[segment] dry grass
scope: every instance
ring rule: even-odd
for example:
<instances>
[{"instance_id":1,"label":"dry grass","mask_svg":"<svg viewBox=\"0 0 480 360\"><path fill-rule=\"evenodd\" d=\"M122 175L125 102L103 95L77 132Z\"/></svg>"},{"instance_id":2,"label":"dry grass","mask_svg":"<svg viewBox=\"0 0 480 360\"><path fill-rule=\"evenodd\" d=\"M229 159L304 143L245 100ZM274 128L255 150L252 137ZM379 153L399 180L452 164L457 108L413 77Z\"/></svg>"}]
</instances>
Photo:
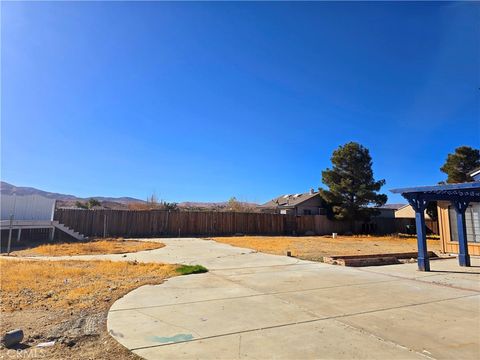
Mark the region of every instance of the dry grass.
<instances>
[{"instance_id":1,"label":"dry grass","mask_svg":"<svg viewBox=\"0 0 480 360\"><path fill-rule=\"evenodd\" d=\"M225 243L235 246L248 248L267 253L285 255L287 251L291 251L292 255L303 259L320 261L324 256L343 255L359 255L387 253L413 252L417 251L416 238L403 238L388 236L340 236L335 239L329 236L289 237L255 236L243 236L241 237L215 237L210 239L223 243ZM436 252L440 251L440 240L428 240L428 249Z\"/></svg>"},{"instance_id":2,"label":"dry grass","mask_svg":"<svg viewBox=\"0 0 480 360\"><path fill-rule=\"evenodd\" d=\"M137 287L148 284L159 284L169 277L177 275L177 265L171 265L129 262L95 261L68 261L22 260L12 259L0 259L1 279L0 277L2 321L0 323L0 333L21 327L24 331L25 337L22 343L24 350L16 350L0 349L0 358L10 358L13 350L16 357L20 358L46 358L58 360L102 359L109 360L126 359L137 360L141 359L116 342L107 332L106 323L108 310L114 301ZM55 345L44 349L35 348L37 343L55 340Z\"/></svg>"},{"instance_id":3,"label":"dry grass","mask_svg":"<svg viewBox=\"0 0 480 360\"><path fill-rule=\"evenodd\" d=\"M100 261L63 261L5 260L1 259L0 263L1 273L1 309L6 312L24 309L44 309L57 308L80 309L104 304L106 308L115 300L133 289L146 284L158 284L168 277L176 275L176 265L170 265L147 263Z\"/></svg>"},{"instance_id":4,"label":"dry grass","mask_svg":"<svg viewBox=\"0 0 480 360\"><path fill-rule=\"evenodd\" d=\"M145 241L125 240L121 238L109 238L80 242L74 242L55 244L47 244L28 249L13 252L12 254L22 256L61 256L84 255L107 254L118 254L134 252L157 249L164 247L164 244L157 242Z\"/></svg>"}]
</instances>

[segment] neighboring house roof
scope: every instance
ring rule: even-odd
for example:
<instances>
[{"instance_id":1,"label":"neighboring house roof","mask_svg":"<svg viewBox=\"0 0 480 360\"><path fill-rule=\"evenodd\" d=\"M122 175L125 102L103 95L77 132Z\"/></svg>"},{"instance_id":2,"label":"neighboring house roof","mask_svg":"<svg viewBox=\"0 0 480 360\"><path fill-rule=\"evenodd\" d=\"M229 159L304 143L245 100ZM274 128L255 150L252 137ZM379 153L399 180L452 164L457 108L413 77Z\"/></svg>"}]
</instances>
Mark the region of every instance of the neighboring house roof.
<instances>
[{"instance_id":1,"label":"neighboring house roof","mask_svg":"<svg viewBox=\"0 0 480 360\"><path fill-rule=\"evenodd\" d=\"M405 206L409 205L408 204L404 204L396 203L394 204L386 204L382 206L378 207L375 208L380 209L386 209L397 210L404 207Z\"/></svg>"},{"instance_id":2,"label":"neighboring house roof","mask_svg":"<svg viewBox=\"0 0 480 360\"><path fill-rule=\"evenodd\" d=\"M319 192L307 192L309 193L295 194L289 194L283 195L273 199L265 204L261 205L263 207L280 207L291 208L297 206L306 201L317 196L319 196Z\"/></svg>"},{"instance_id":3,"label":"neighboring house roof","mask_svg":"<svg viewBox=\"0 0 480 360\"><path fill-rule=\"evenodd\" d=\"M476 181L480 181L480 167L475 169L469 173L467 174L470 176Z\"/></svg>"}]
</instances>

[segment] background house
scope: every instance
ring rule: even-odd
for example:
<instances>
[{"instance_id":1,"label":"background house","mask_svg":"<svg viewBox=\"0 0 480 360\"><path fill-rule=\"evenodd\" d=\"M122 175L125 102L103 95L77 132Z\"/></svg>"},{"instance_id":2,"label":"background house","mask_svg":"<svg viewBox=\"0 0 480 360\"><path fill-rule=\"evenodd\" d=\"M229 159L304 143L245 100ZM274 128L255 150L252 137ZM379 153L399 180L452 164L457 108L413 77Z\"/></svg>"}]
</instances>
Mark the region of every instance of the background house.
<instances>
[{"instance_id":1,"label":"background house","mask_svg":"<svg viewBox=\"0 0 480 360\"><path fill-rule=\"evenodd\" d=\"M474 181L479 182L480 180L480 168L476 168L476 169L469 173L468 175L472 178L473 178Z\"/></svg>"},{"instance_id":2,"label":"background house","mask_svg":"<svg viewBox=\"0 0 480 360\"><path fill-rule=\"evenodd\" d=\"M401 204L395 211L394 217L396 221L395 223L396 231L394 232L403 233L413 234L416 232L415 219L415 212L411 205L407 204ZM428 234L439 234L439 229L437 220L432 220L425 210L424 214L426 223L426 230Z\"/></svg>"},{"instance_id":3,"label":"background house","mask_svg":"<svg viewBox=\"0 0 480 360\"><path fill-rule=\"evenodd\" d=\"M396 211L401 208L405 206L405 204L386 204L380 207L375 207L375 208L379 213L375 216L373 217L380 218L395 218Z\"/></svg>"},{"instance_id":4,"label":"background house","mask_svg":"<svg viewBox=\"0 0 480 360\"><path fill-rule=\"evenodd\" d=\"M325 214L326 212L323 201L318 192L316 192L312 189L308 193L288 194L282 195L260 206L265 210L271 210L275 213L293 215L318 215Z\"/></svg>"},{"instance_id":5,"label":"background house","mask_svg":"<svg viewBox=\"0 0 480 360\"><path fill-rule=\"evenodd\" d=\"M395 218L405 218L414 219L415 217L415 212L413 208L408 204L404 204L395 211ZM430 216L428 215L426 211L425 212L425 219L427 220L431 220Z\"/></svg>"}]
</instances>

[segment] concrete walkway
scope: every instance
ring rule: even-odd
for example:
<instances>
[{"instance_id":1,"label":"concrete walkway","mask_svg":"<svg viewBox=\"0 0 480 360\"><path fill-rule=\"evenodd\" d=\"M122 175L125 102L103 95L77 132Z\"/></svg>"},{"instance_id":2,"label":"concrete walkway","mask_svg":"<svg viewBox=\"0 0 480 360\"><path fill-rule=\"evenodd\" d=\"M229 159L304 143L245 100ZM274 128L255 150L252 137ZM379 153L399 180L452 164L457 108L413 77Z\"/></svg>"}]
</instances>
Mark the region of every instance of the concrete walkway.
<instances>
[{"instance_id":1,"label":"concrete walkway","mask_svg":"<svg viewBox=\"0 0 480 360\"><path fill-rule=\"evenodd\" d=\"M108 317L108 330L119 342L137 354L148 359L237 359L241 358L262 359L360 359L408 359L413 358L480 359L480 260L473 259L473 268L459 268L455 260L432 261L432 273L416 272L416 264L361 268L350 268L303 261L281 256L269 255L201 239L160 239L168 246L158 250L115 258L119 260L136 258L140 261L157 261L175 263L202 264L210 269L209 273L171 278L163 284L138 288L117 301L110 310Z\"/></svg>"}]
</instances>

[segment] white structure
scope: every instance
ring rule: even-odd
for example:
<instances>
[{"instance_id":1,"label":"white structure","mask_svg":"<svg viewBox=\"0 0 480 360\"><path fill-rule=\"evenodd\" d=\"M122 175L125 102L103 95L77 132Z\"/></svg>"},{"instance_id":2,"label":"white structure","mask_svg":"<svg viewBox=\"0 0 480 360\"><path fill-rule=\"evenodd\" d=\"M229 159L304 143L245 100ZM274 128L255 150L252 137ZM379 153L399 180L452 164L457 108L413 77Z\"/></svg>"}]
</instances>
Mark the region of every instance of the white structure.
<instances>
[{"instance_id":1,"label":"white structure","mask_svg":"<svg viewBox=\"0 0 480 360\"><path fill-rule=\"evenodd\" d=\"M38 195L28 195L24 196L10 195L2 195L0 199L1 215L1 220L9 220L12 215L14 220L30 220L53 221L55 206L55 200L46 198Z\"/></svg>"},{"instance_id":2,"label":"white structure","mask_svg":"<svg viewBox=\"0 0 480 360\"><path fill-rule=\"evenodd\" d=\"M83 235L54 220L55 200L36 195L16 196L18 195L1 195L0 200L1 215L0 224L0 230L9 230L7 252L10 252L12 231L17 230L17 242L20 241L22 229L50 229L50 239L53 240L55 229L61 230L71 236L78 240L82 240L86 239Z\"/></svg>"}]
</instances>

